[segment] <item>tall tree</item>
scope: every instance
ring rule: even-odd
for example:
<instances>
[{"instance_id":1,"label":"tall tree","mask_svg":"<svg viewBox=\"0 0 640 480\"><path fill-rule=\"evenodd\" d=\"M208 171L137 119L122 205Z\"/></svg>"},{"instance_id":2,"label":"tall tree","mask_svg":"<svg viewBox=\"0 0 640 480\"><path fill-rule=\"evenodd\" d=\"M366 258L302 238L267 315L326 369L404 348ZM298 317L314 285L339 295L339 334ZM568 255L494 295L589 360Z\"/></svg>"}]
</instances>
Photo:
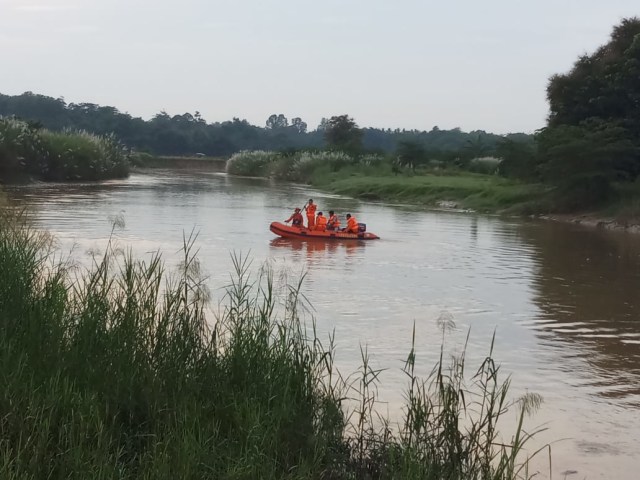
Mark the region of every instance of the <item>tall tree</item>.
<instances>
[{"instance_id":1,"label":"tall tree","mask_svg":"<svg viewBox=\"0 0 640 480\"><path fill-rule=\"evenodd\" d=\"M413 170L419 165L427 161L427 153L423 145L413 141L404 140L399 142L396 151L396 162L401 166L409 167Z\"/></svg>"},{"instance_id":2,"label":"tall tree","mask_svg":"<svg viewBox=\"0 0 640 480\"><path fill-rule=\"evenodd\" d=\"M359 153L362 149L362 139L363 133L354 120L354 119L346 115L335 116L331 117L328 121L324 134L326 142L330 147L352 153Z\"/></svg>"},{"instance_id":3,"label":"tall tree","mask_svg":"<svg viewBox=\"0 0 640 480\"><path fill-rule=\"evenodd\" d=\"M537 136L539 170L545 179L557 184L572 204L585 206L607 199L613 191L611 184L613 180L632 181L640 175L640 18L623 19L613 30L609 42L599 48L591 55L580 56L569 73L551 77L547 90L550 109L548 124Z\"/></svg>"},{"instance_id":4,"label":"tall tree","mask_svg":"<svg viewBox=\"0 0 640 480\"><path fill-rule=\"evenodd\" d=\"M549 126L566 125L577 125L591 118L598 118L602 120L613 121L624 120L626 127L634 129L636 134L640 136L640 74L640 19L636 17L623 20L614 28L609 42L602 46L591 55L583 55L578 59L569 73L552 76L547 89L547 96L550 107Z\"/></svg>"},{"instance_id":5,"label":"tall tree","mask_svg":"<svg viewBox=\"0 0 640 480\"><path fill-rule=\"evenodd\" d=\"M288 125L288 119L282 114L273 114L266 120L266 127L269 129L275 129L286 128Z\"/></svg>"},{"instance_id":6,"label":"tall tree","mask_svg":"<svg viewBox=\"0 0 640 480\"><path fill-rule=\"evenodd\" d=\"M294 127L295 131L300 134L303 134L307 132L307 123L303 121L300 117L297 117L293 118L291 123L292 127Z\"/></svg>"}]
</instances>

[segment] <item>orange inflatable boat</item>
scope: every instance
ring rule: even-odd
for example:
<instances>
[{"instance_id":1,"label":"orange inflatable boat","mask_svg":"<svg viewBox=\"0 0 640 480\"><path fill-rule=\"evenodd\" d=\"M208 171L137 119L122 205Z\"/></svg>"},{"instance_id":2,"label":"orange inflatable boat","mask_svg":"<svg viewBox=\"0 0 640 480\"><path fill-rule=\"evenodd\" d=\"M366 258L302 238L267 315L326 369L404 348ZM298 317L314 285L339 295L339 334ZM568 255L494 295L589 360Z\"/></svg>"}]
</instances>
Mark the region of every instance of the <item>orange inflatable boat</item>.
<instances>
[{"instance_id":1,"label":"orange inflatable boat","mask_svg":"<svg viewBox=\"0 0 640 480\"><path fill-rule=\"evenodd\" d=\"M372 233L364 231L356 234L333 230L320 231L310 230L305 227L299 227L291 226L278 222L272 222L269 229L275 234L281 237L286 238L322 240L375 240L381 238Z\"/></svg>"}]
</instances>

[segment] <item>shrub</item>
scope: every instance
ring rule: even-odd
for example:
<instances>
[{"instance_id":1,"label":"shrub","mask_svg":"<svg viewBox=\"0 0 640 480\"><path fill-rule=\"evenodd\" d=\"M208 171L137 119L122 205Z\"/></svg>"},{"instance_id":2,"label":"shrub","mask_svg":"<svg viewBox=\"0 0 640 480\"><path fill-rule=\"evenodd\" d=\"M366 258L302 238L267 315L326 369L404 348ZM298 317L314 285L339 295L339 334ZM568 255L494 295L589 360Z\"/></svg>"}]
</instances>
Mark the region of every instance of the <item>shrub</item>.
<instances>
[{"instance_id":1,"label":"shrub","mask_svg":"<svg viewBox=\"0 0 640 480\"><path fill-rule=\"evenodd\" d=\"M33 173L40 171L45 162L46 156L46 152L42 144L40 136L38 131L25 122L10 118L6 118L0 117L0 173L6 174Z\"/></svg>"},{"instance_id":2,"label":"shrub","mask_svg":"<svg viewBox=\"0 0 640 480\"><path fill-rule=\"evenodd\" d=\"M280 154L276 152L256 150L258 151L242 151L235 154L226 162L226 169L227 173L242 176L270 176L277 162L282 158Z\"/></svg>"},{"instance_id":3,"label":"shrub","mask_svg":"<svg viewBox=\"0 0 640 480\"><path fill-rule=\"evenodd\" d=\"M287 174L286 179L301 182L310 183L313 177L313 173L319 168L327 168L331 171L336 172L349 165L353 164L355 161L353 157L343 152L335 151L326 151L324 152L300 152L298 157L293 163L290 170Z\"/></svg>"},{"instance_id":4,"label":"shrub","mask_svg":"<svg viewBox=\"0 0 640 480\"><path fill-rule=\"evenodd\" d=\"M6 174L27 173L45 180L94 180L123 177L127 175L129 170L129 156L125 147L118 142L114 135L99 136L84 132L53 132L46 130L38 130L27 123L16 119L0 118L0 171Z\"/></svg>"},{"instance_id":5,"label":"shrub","mask_svg":"<svg viewBox=\"0 0 640 480\"><path fill-rule=\"evenodd\" d=\"M78 132L66 131L60 132L53 132L44 130L41 135L44 146L48 153L48 161L42 173L46 180L94 180L123 177L128 174L129 164L128 154L126 150L118 141L113 134L101 136L82 131Z\"/></svg>"}]
</instances>

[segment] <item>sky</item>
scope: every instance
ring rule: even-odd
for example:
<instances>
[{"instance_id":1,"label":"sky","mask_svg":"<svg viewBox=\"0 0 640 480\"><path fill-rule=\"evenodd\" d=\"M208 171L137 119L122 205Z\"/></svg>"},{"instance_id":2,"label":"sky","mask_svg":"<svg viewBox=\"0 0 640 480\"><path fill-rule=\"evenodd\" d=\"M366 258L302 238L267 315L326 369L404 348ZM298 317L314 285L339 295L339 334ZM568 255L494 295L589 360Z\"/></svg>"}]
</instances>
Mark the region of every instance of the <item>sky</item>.
<instances>
[{"instance_id":1,"label":"sky","mask_svg":"<svg viewBox=\"0 0 640 480\"><path fill-rule=\"evenodd\" d=\"M567 72L578 57L607 42L612 29L622 18L640 15L639 0L449 0L225 0L0 0L0 93L14 95L29 91L76 103L87 102L113 106L132 115L148 119L163 110L172 115L198 111L209 123L239 117L261 127L272 113L302 118L313 130L323 117L348 114L362 127L430 130L434 125L442 129L483 130L495 133L532 132L544 125L548 112L545 90L550 75Z\"/></svg>"}]
</instances>

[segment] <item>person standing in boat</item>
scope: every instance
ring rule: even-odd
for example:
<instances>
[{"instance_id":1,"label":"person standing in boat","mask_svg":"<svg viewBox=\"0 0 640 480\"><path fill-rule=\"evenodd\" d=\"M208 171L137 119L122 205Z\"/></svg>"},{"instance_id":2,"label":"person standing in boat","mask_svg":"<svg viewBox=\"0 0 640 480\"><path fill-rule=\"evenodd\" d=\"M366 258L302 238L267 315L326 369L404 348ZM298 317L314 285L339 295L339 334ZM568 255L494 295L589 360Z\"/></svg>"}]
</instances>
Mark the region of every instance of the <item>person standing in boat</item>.
<instances>
[{"instance_id":1,"label":"person standing in boat","mask_svg":"<svg viewBox=\"0 0 640 480\"><path fill-rule=\"evenodd\" d=\"M357 234L358 232L358 223L356 217L355 217L348 213L346 216L347 221L347 225L345 229L344 230L345 232Z\"/></svg>"},{"instance_id":2,"label":"person standing in boat","mask_svg":"<svg viewBox=\"0 0 640 480\"><path fill-rule=\"evenodd\" d=\"M301 210L300 208L295 208L295 210L293 214L288 218L290 219L285 220L285 223L292 222L292 226L294 226L302 228L303 226L303 217L301 213L300 214Z\"/></svg>"},{"instance_id":3,"label":"person standing in boat","mask_svg":"<svg viewBox=\"0 0 640 480\"><path fill-rule=\"evenodd\" d=\"M329 211L329 216L327 225L327 229L330 230L338 230L340 226L340 222L338 217L333 210Z\"/></svg>"},{"instance_id":4,"label":"person standing in boat","mask_svg":"<svg viewBox=\"0 0 640 480\"><path fill-rule=\"evenodd\" d=\"M315 230L320 231L326 231L327 229L327 219L323 214L323 212L319 212L315 220Z\"/></svg>"},{"instance_id":5,"label":"person standing in boat","mask_svg":"<svg viewBox=\"0 0 640 480\"><path fill-rule=\"evenodd\" d=\"M308 229L313 230L315 223L316 210L317 206L316 205L313 201L313 199L309 199L308 203L306 204L304 208L306 211L307 220L308 224Z\"/></svg>"}]
</instances>

